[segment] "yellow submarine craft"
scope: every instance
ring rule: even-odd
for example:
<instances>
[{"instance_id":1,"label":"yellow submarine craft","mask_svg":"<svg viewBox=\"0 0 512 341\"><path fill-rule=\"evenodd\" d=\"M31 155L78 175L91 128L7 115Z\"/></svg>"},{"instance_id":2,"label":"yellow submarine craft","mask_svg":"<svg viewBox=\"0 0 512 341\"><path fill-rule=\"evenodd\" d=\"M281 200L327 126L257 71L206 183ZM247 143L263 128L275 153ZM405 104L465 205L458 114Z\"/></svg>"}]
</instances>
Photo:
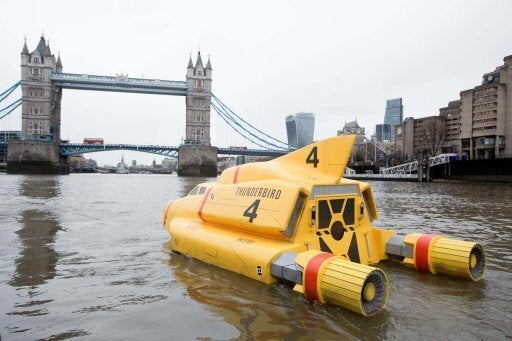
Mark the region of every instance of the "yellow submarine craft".
<instances>
[{"instance_id":1,"label":"yellow submarine craft","mask_svg":"<svg viewBox=\"0 0 512 341\"><path fill-rule=\"evenodd\" d=\"M378 216L370 185L366 183L342 178L355 140L355 136L342 136L319 141L271 161L247 164L226 169L215 182L199 184L185 198L167 202L161 221L171 237L171 250L266 283L284 282L294 284L294 290L303 293L308 300L341 306L366 316L375 314L383 308L387 297L388 285L385 272L369 265L388 259L395 260L423 272L440 273L476 281L482 278L486 263L485 251L482 244L456 240L429 234L409 234L401 237L393 231L373 227L372 223Z\"/></svg>"}]
</instances>

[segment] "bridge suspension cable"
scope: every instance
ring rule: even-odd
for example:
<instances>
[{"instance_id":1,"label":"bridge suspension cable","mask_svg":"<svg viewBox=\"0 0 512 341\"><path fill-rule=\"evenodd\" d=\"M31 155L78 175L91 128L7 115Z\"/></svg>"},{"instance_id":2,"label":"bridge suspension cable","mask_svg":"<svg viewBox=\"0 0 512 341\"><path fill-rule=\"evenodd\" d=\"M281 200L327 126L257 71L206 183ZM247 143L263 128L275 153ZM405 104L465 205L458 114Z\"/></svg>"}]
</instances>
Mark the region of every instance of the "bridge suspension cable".
<instances>
[{"instance_id":1,"label":"bridge suspension cable","mask_svg":"<svg viewBox=\"0 0 512 341\"><path fill-rule=\"evenodd\" d=\"M255 127L238 115L228 107L218 98L213 94L212 95L212 96L224 109L228 111L232 114L237 118L248 125L248 126L252 128L258 132L280 144L284 145L287 149L291 147L286 143L271 136L267 134Z\"/></svg>"},{"instance_id":2,"label":"bridge suspension cable","mask_svg":"<svg viewBox=\"0 0 512 341\"><path fill-rule=\"evenodd\" d=\"M0 94L0 102L1 102L6 98L16 89L20 86L21 82L22 81L19 81L12 86Z\"/></svg>"},{"instance_id":3,"label":"bridge suspension cable","mask_svg":"<svg viewBox=\"0 0 512 341\"><path fill-rule=\"evenodd\" d=\"M273 148L265 144L260 143L259 141L261 141L257 136L250 132L247 132L253 137L250 137L242 133L235 125L239 125L240 127L240 124L235 121L234 121L216 105L212 102L211 105L212 107L223 120L234 130L244 138L260 147L268 149L272 149Z\"/></svg>"},{"instance_id":4,"label":"bridge suspension cable","mask_svg":"<svg viewBox=\"0 0 512 341\"><path fill-rule=\"evenodd\" d=\"M372 145L382 153L384 154L384 156L390 159L395 159L390 155L381 147L375 142L371 140L366 137L364 137L364 142Z\"/></svg>"},{"instance_id":5,"label":"bridge suspension cable","mask_svg":"<svg viewBox=\"0 0 512 341\"><path fill-rule=\"evenodd\" d=\"M6 107L2 109L0 109L0 120L7 116L11 113L22 104L22 99L20 98Z\"/></svg>"},{"instance_id":6,"label":"bridge suspension cable","mask_svg":"<svg viewBox=\"0 0 512 341\"><path fill-rule=\"evenodd\" d=\"M224 121L239 134L244 138L257 145L263 148L272 149L287 150L294 149L286 143L275 138L265 133L246 121L238 115L213 94L212 95L212 99L211 106ZM240 130L244 130L244 133ZM247 134L251 136L250 138Z\"/></svg>"}]
</instances>

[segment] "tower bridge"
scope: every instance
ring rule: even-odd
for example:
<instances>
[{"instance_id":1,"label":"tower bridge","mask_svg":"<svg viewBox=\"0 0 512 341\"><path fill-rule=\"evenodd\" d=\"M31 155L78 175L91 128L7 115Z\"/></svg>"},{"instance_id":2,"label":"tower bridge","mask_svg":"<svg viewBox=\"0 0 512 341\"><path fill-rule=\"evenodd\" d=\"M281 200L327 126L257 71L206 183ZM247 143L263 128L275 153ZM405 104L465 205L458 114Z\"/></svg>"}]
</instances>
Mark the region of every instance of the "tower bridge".
<instances>
[{"instance_id":1,"label":"tower bridge","mask_svg":"<svg viewBox=\"0 0 512 341\"><path fill-rule=\"evenodd\" d=\"M7 169L8 173L66 173L67 156L79 153L124 149L142 151L161 155L178 157L178 175L192 175L213 176L217 174L217 154L278 156L287 153L290 149L288 145L260 131L241 118L211 93L212 77L212 67L209 57L205 66L199 51L194 64L190 55L185 81L135 78L130 78L126 75L107 76L72 73L64 73L61 58L52 54L49 44L42 36L37 46L31 53L25 40L21 53L21 81L0 95L0 102L12 92L17 86L21 86L22 98L0 111L0 115L6 116L21 104L22 110L21 140L10 141L8 145ZM185 96L186 115L184 144L175 147L171 146L103 145L99 146L61 143L60 139L61 119L61 102L63 89L102 91L179 96ZM210 132L210 111L212 107L228 125L247 139L263 148L263 150L219 148L211 145Z\"/></svg>"}]
</instances>

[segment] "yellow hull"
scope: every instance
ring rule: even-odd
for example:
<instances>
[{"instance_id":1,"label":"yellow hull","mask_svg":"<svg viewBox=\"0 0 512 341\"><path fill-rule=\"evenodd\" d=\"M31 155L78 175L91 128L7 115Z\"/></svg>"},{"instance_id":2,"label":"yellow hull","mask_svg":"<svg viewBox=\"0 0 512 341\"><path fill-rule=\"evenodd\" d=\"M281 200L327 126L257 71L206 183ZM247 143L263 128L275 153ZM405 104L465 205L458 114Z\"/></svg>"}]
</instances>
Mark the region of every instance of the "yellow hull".
<instances>
[{"instance_id":1,"label":"yellow hull","mask_svg":"<svg viewBox=\"0 0 512 341\"><path fill-rule=\"evenodd\" d=\"M374 227L371 222L378 216L370 184L341 178L354 142L354 136L343 136L320 141L271 161L238 166L225 170L216 182L200 184L185 197L168 203L162 217L163 224L170 234L172 250L214 265L269 284L278 281L295 283L294 290L303 293L309 300L339 305L364 315L373 315L384 307L388 291L386 276L382 271L370 266L388 258L401 261L406 265L424 272L439 273L475 280L482 279L485 269L485 252L481 244L453 240L438 236L413 234L399 237L395 232Z\"/></svg>"}]
</instances>

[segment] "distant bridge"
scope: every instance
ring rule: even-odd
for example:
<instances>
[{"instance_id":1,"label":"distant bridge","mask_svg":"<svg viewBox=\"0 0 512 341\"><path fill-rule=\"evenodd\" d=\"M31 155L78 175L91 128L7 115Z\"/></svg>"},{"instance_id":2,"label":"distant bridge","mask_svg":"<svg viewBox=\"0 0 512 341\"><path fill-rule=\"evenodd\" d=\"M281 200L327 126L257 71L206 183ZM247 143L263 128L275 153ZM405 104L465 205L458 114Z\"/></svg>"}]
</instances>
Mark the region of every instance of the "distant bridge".
<instances>
[{"instance_id":1,"label":"distant bridge","mask_svg":"<svg viewBox=\"0 0 512 341\"><path fill-rule=\"evenodd\" d=\"M95 152L119 150L126 150L150 153L162 156L176 158L178 155L179 146L142 145L124 144L80 144L62 143L60 146L61 155L67 156L72 155ZM253 149L231 148L218 148L218 154L225 155L261 156L277 157L287 154L289 151L277 150L265 150Z\"/></svg>"},{"instance_id":2,"label":"distant bridge","mask_svg":"<svg viewBox=\"0 0 512 341\"><path fill-rule=\"evenodd\" d=\"M380 173L385 175L388 174L405 174L414 172L418 170L418 161L411 162L387 168L381 170ZM451 158L454 158L458 155L449 153L451 154L441 154L434 157L430 157L428 161L430 167L442 164L449 163Z\"/></svg>"}]
</instances>

